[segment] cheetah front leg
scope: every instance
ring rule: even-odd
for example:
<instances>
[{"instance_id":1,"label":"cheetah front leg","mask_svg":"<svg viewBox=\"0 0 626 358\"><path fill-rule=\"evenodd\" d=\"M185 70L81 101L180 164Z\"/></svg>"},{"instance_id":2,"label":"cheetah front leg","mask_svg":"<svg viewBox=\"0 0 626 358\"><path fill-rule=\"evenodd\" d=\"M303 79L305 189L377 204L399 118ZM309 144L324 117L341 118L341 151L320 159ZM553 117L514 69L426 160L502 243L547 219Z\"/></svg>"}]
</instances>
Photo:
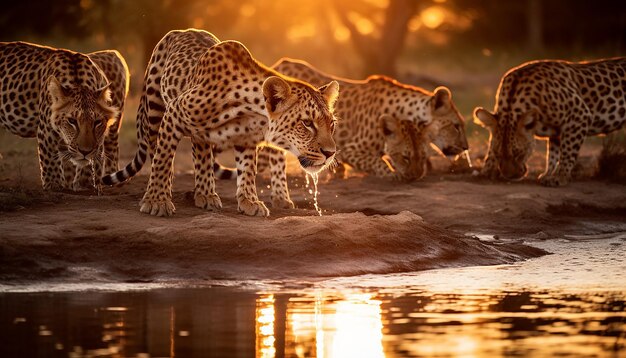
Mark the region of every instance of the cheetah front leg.
<instances>
[{"instance_id":1,"label":"cheetah front leg","mask_svg":"<svg viewBox=\"0 0 626 358\"><path fill-rule=\"evenodd\" d=\"M61 163L62 161L62 167L64 179L64 189L67 189L72 190L73 188L74 179L76 175L77 166L73 164L70 160L63 160L62 158Z\"/></svg>"},{"instance_id":2,"label":"cheetah front leg","mask_svg":"<svg viewBox=\"0 0 626 358\"><path fill-rule=\"evenodd\" d=\"M290 198L288 187L286 172L286 153L273 148L264 148L264 149L268 155L271 175L271 195L272 207L281 208L293 209L295 206L293 202Z\"/></svg>"},{"instance_id":3,"label":"cheetah front leg","mask_svg":"<svg viewBox=\"0 0 626 358\"><path fill-rule=\"evenodd\" d=\"M213 168L214 162L214 155L212 146L208 143L192 139L192 147L194 166L194 177L195 181L194 200L197 207L210 210L218 210L222 208L222 203L215 189L215 180Z\"/></svg>"},{"instance_id":4,"label":"cheetah front leg","mask_svg":"<svg viewBox=\"0 0 626 358\"><path fill-rule=\"evenodd\" d=\"M560 153L558 166L553 174L542 179L541 184L554 187L567 185L571 179L571 172L576 162L579 152L587 133L587 128L588 119L586 119L581 122L569 121L562 129L560 139Z\"/></svg>"},{"instance_id":5,"label":"cheetah front leg","mask_svg":"<svg viewBox=\"0 0 626 358\"><path fill-rule=\"evenodd\" d=\"M263 202L258 199L255 182L256 172L256 147L247 147L235 146L235 156L237 171L237 192L236 196L238 201L238 211L246 215L255 216L269 216L269 211Z\"/></svg>"},{"instance_id":6,"label":"cheetah front leg","mask_svg":"<svg viewBox=\"0 0 626 358\"><path fill-rule=\"evenodd\" d=\"M500 175L499 168L497 160L493 146L493 137L490 132L489 147L487 155L483 167L480 172L481 176L488 178L492 180L498 179Z\"/></svg>"},{"instance_id":7,"label":"cheetah front leg","mask_svg":"<svg viewBox=\"0 0 626 358\"><path fill-rule=\"evenodd\" d=\"M541 184L550 177L554 175L556 171L558 165L560 153L560 140L558 136L550 137L547 143L546 166L546 170L538 178Z\"/></svg>"},{"instance_id":8,"label":"cheetah front leg","mask_svg":"<svg viewBox=\"0 0 626 358\"><path fill-rule=\"evenodd\" d=\"M392 170L384 160L383 160L381 155L370 150L360 148L354 142L346 145L342 152L342 156L346 161L348 163L357 169L374 175L378 177L398 179L401 178L400 174Z\"/></svg>"},{"instance_id":9,"label":"cheetah front leg","mask_svg":"<svg viewBox=\"0 0 626 358\"><path fill-rule=\"evenodd\" d=\"M150 177L147 189L140 203L140 211L151 215L162 216L171 216L175 211L175 207L172 201L172 191L173 163L177 147L182 137L182 133L177 128L170 113L166 113L159 129L156 148L153 159Z\"/></svg>"},{"instance_id":10,"label":"cheetah front leg","mask_svg":"<svg viewBox=\"0 0 626 358\"><path fill-rule=\"evenodd\" d=\"M103 175L109 174L118 171L119 151L119 132L121 121L120 114L116 120L116 121L110 128L104 139L104 161L103 165L104 171Z\"/></svg>"},{"instance_id":11,"label":"cheetah front leg","mask_svg":"<svg viewBox=\"0 0 626 358\"><path fill-rule=\"evenodd\" d=\"M52 130L49 126L42 124L46 123L45 119L40 119L40 123L37 134L38 144L38 153L40 169L40 173L42 184L44 190L61 191L65 186L65 178L61 159L62 153L59 152L60 140L59 135Z\"/></svg>"},{"instance_id":12,"label":"cheetah front leg","mask_svg":"<svg viewBox=\"0 0 626 358\"><path fill-rule=\"evenodd\" d=\"M93 173L91 165L87 164L88 165L82 165L80 166L74 165L74 175L70 185L70 189L74 191L80 191L80 190L92 188L93 180Z\"/></svg>"}]
</instances>

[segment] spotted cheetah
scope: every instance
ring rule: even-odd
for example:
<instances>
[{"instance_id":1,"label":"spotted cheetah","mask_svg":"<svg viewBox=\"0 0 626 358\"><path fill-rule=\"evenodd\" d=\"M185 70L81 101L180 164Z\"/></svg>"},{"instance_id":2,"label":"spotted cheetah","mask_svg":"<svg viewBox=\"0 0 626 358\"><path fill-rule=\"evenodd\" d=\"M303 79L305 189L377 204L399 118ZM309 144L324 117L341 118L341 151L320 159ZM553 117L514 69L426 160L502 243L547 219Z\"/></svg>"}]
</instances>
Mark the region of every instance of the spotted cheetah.
<instances>
[{"instance_id":1,"label":"spotted cheetah","mask_svg":"<svg viewBox=\"0 0 626 358\"><path fill-rule=\"evenodd\" d=\"M419 153L423 152L425 148L404 146L404 155L383 157L392 146L401 143L393 140L388 142L389 138L382 129L382 116L391 116L400 120L411 121L419 127L425 127L420 134L416 133L406 138L413 138L411 143L416 143L415 138L420 137L419 143L432 142L446 155L459 154L468 148L464 127L464 121L452 101L450 91L444 87L437 88L434 93L417 87L403 84L385 76L372 76L363 81L357 81L339 78L323 73L305 61L283 58L271 67L282 73L316 85L335 79L342 86L341 98L336 107L336 114L341 119L334 137L339 149L338 160L373 175L385 177L398 177L404 179L420 179L424 174L425 154L418 160ZM285 162L284 153L269 149L273 202L282 203L287 207L291 206L284 172ZM219 177L228 177L229 174L218 168ZM403 167L408 169L404 174Z\"/></svg>"},{"instance_id":2,"label":"spotted cheetah","mask_svg":"<svg viewBox=\"0 0 626 358\"><path fill-rule=\"evenodd\" d=\"M103 143L109 129L119 118L119 109L111 102L111 92L107 78L100 68L86 55L63 49L56 49L23 42L2 42L0 46L0 123L12 133L24 137L37 137L40 169L42 185L45 190L79 189L84 177L91 177L90 171L102 172ZM76 165L75 173L64 173L67 168Z\"/></svg>"},{"instance_id":3,"label":"spotted cheetah","mask_svg":"<svg viewBox=\"0 0 626 358\"><path fill-rule=\"evenodd\" d=\"M343 130L338 129L335 139L341 148L345 144L359 140L353 135L358 134L369 135L377 118L384 114L388 114L400 119L413 121L417 124L429 123L428 139L442 151L446 156L457 155L468 149L468 145L464 129L464 121L453 102L450 91L445 87L438 87L433 93L418 87L404 84L388 77L375 75L361 81L349 80L326 74L305 61L287 58L278 60L272 67L281 73L314 84L326 83L331 80L337 80L342 89L341 100L337 105L336 112L338 117L350 123L361 122L368 122L356 133L352 133L353 126L344 126Z\"/></svg>"},{"instance_id":4,"label":"spotted cheetah","mask_svg":"<svg viewBox=\"0 0 626 358\"><path fill-rule=\"evenodd\" d=\"M384 138L383 144L378 153L377 157L385 163L386 169L377 176L400 180L409 181L421 179L426 173L427 161L427 140L424 136L427 132L422 124L417 128L414 122L406 120L400 120L389 115L382 115L377 129ZM273 207L290 209L296 207L290 198L287 183L285 157L285 152L274 148L260 147L258 153L258 164L257 168L258 174L266 169L270 171L271 192L270 196ZM220 179L231 179L235 176L235 172L228 168L223 167L216 161L214 165L215 176ZM338 128L341 128L341 121L338 121ZM337 170L343 169L341 165Z\"/></svg>"},{"instance_id":5,"label":"spotted cheetah","mask_svg":"<svg viewBox=\"0 0 626 358\"><path fill-rule=\"evenodd\" d=\"M256 147L261 144L267 144L292 152L306 171L313 173L318 172L334 160L336 146L332 137L336 120L333 114L333 106L338 96L339 86L334 80L318 89L306 83L285 77L256 61L241 43L234 41L220 42L214 35L200 30L191 29L170 31L155 47L147 68L137 121L139 148L132 162L119 172L103 177L102 181L107 185L124 181L136 174L150 153L154 150L151 173L147 190L140 203L140 211L159 216L171 216L175 211L171 193L173 174L172 165L178 143L182 136L192 137L195 179L195 206L207 209L221 209L221 202L216 192L212 168L214 161L214 149L234 148L237 162L237 192L238 210L247 215L269 216L269 210L258 198L255 185Z\"/></svg>"},{"instance_id":6,"label":"spotted cheetah","mask_svg":"<svg viewBox=\"0 0 626 358\"><path fill-rule=\"evenodd\" d=\"M507 72L502 79L497 92L495 109L493 113L479 107L474 112L475 120L490 130L491 135L489 150L481 174L494 178L500 176L512 180L519 180L527 174L526 162L533 151L535 137L547 139L548 153L546 159L546 170L539 178L541 184L548 186L560 186L568 184L580 148L586 136L609 133L623 127L626 122L626 57L577 63L553 60L545 60L526 63Z\"/></svg>"}]
</instances>

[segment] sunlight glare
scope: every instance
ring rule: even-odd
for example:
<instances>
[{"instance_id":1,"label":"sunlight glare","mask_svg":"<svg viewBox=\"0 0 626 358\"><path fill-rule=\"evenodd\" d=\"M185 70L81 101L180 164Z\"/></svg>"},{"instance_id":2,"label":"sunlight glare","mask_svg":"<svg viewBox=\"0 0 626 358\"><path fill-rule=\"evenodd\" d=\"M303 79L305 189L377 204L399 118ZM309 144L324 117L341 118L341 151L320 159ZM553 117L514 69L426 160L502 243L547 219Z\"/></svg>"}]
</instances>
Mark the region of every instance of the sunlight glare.
<instances>
[{"instance_id":1,"label":"sunlight glare","mask_svg":"<svg viewBox=\"0 0 626 358\"><path fill-rule=\"evenodd\" d=\"M422 25L421 16L419 15L412 17L407 26L410 32L414 32L418 31L421 27Z\"/></svg>"},{"instance_id":2,"label":"sunlight glare","mask_svg":"<svg viewBox=\"0 0 626 358\"><path fill-rule=\"evenodd\" d=\"M275 310L274 307L274 295L261 295L257 298L256 309L256 357L267 358L274 357L276 352L275 346L274 327Z\"/></svg>"},{"instance_id":3,"label":"sunlight glare","mask_svg":"<svg viewBox=\"0 0 626 358\"><path fill-rule=\"evenodd\" d=\"M385 9L388 8L389 4L389 0L366 0L364 1L372 5L381 9Z\"/></svg>"},{"instance_id":4,"label":"sunlight glare","mask_svg":"<svg viewBox=\"0 0 626 358\"><path fill-rule=\"evenodd\" d=\"M430 29L434 29L440 26L444 22L445 16L445 11L442 7L438 6L432 6L422 11L420 16L423 24Z\"/></svg>"},{"instance_id":5,"label":"sunlight glare","mask_svg":"<svg viewBox=\"0 0 626 358\"><path fill-rule=\"evenodd\" d=\"M384 357L382 340L381 301L372 299L372 294L357 294L346 297L346 299L338 302L336 308L336 312L334 316L336 323L336 331L332 345L332 357Z\"/></svg>"},{"instance_id":6,"label":"sunlight glare","mask_svg":"<svg viewBox=\"0 0 626 358\"><path fill-rule=\"evenodd\" d=\"M312 21L309 21L302 23L292 27L287 31L287 38L292 42L299 42L305 39L315 37L316 33L316 24Z\"/></svg>"},{"instance_id":7,"label":"sunlight glare","mask_svg":"<svg viewBox=\"0 0 626 358\"><path fill-rule=\"evenodd\" d=\"M251 4L242 4L239 10L240 14L244 17L249 17L253 16L256 12L256 8Z\"/></svg>"},{"instance_id":8,"label":"sunlight glare","mask_svg":"<svg viewBox=\"0 0 626 358\"><path fill-rule=\"evenodd\" d=\"M334 37L337 42L345 42L349 40L350 38L350 31L344 26L340 25L335 28L334 33Z\"/></svg>"},{"instance_id":9,"label":"sunlight glare","mask_svg":"<svg viewBox=\"0 0 626 358\"><path fill-rule=\"evenodd\" d=\"M348 17L355 25L359 33L364 35L368 35L374 32L374 25L371 20L355 12L348 13Z\"/></svg>"}]
</instances>

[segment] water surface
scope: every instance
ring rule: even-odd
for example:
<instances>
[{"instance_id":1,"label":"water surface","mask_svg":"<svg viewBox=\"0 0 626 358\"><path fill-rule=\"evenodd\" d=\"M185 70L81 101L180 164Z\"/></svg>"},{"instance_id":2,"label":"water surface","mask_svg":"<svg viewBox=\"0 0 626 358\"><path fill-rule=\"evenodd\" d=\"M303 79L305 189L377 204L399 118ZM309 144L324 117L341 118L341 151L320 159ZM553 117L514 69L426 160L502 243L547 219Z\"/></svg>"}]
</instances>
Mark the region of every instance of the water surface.
<instances>
[{"instance_id":1,"label":"water surface","mask_svg":"<svg viewBox=\"0 0 626 358\"><path fill-rule=\"evenodd\" d=\"M55 286L0 287L3 291L23 291L0 293L0 357L376 357L420 357L577 356L618 357L626 355L626 235L609 237L573 237L568 239L532 243L555 254L512 265L435 270L408 274L358 276L311 283L293 282L260 282L232 283L227 287L165 288L129 290L134 285L106 286L104 290L89 286L73 287L74 291ZM52 292L31 292L42 288Z\"/></svg>"}]
</instances>

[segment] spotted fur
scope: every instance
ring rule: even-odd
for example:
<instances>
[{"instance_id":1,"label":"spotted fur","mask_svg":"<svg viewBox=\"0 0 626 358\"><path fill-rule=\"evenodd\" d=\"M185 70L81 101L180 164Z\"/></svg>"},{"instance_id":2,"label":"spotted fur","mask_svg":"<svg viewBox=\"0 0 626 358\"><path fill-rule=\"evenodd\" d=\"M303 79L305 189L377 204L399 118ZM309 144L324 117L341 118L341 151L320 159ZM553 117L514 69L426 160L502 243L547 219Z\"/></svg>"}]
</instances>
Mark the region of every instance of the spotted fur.
<instances>
[{"instance_id":1,"label":"spotted fur","mask_svg":"<svg viewBox=\"0 0 626 358\"><path fill-rule=\"evenodd\" d=\"M426 160L423 144L432 142L446 155L459 154L468 147L464 129L464 121L451 99L450 91L444 87L439 87L433 93L414 86L405 85L384 76L372 76L363 81L358 81L343 79L323 73L305 61L283 58L272 66L281 73L317 85L333 80L339 81L341 88L341 98L336 107L337 116L341 119L334 137L339 149L338 160L358 169L377 176L399 178L409 180L421 178L425 173L422 165ZM274 150L269 150L273 202L279 205L289 207L290 203L284 171L285 164L284 155ZM420 128L420 132L403 136L408 142L399 141L384 134L381 124L384 116L390 116L398 120L413 122ZM218 170L218 177L227 177L231 175L223 170ZM403 156L389 155L389 150L396 152L405 151ZM407 165L401 160L392 160L410 157L412 162ZM404 130L408 129L407 125L395 127ZM420 145L412 148L411 143ZM420 138L417 143L414 138Z\"/></svg>"},{"instance_id":2,"label":"spotted fur","mask_svg":"<svg viewBox=\"0 0 626 358\"><path fill-rule=\"evenodd\" d=\"M549 186L560 186L568 183L580 148L586 136L609 133L626 125L626 57L604 60L578 63L550 60L529 62L507 72L501 80L496 97L496 105L493 113L479 107L474 112L475 119L491 131L489 151L482 171L483 175L494 178L500 176L512 180L522 179L528 171L526 163L534 148L534 137L547 139L548 147L545 172L540 176L540 183Z\"/></svg>"},{"instance_id":3,"label":"spotted fur","mask_svg":"<svg viewBox=\"0 0 626 358\"><path fill-rule=\"evenodd\" d=\"M91 170L102 173L104 142L110 127L119 119L119 109L111 101L111 92L107 78L100 68L86 55L62 49L57 49L21 42L0 43L0 123L11 132L22 137L37 137L41 179L43 188L47 190L60 190L66 188L77 190L85 185L85 178L92 178ZM98 183L87 182L91 186Z\"/></svg>"},{"instance_id":4,"label":"spotted fur","mask_svg":"<svg viewBox=\"0 0 626 358\"><path fill-rule=\"evenodd\" d=\"M270 212L258 198L255 185L256 149L259 144L266 143L291 152L298 157L303 168L310 172L317 172L334 160L335 143L332 137L335 124L332 108L338 95L338 83L332 82L318 89L306 83L285 77L256 61L241 43L234 41L221 42L213 35L204 31L191 29L182 31L171 31L156 45L147 68L137 120L139 148L132 162L121 171L102 178L103 182L109 184L125 181L137 173L150 153L154 152L148 189L140 203L142 212L160 216L172 215L175 209L171 199L172 180L173 176L172 165L177 145L184 135L192 138L195 179L195 205L207 209L221 209L221 202L216 192L213 173L214 150L234 148L237 165L237 192L238 210L247 215L267 216Z\"/></svg>"},{"instance_id":5,"label":"spotted fur","mask_svg":"<svg viewBox=\"0 0 626 358\"><path fill-rule=\"evenodd\" d=\"M121 126L125 100L129 90L130 78L129 70L126 62L122 55L116 50L106 50L86 54L104 73L110 83L111 97L111 101L113 106L118 109L117 114L114 118L114 122L110 126L104 141L104 158L103 171L98 176L110 173L118 170L119 154L119 150L118 139Z\"/></svg>"}]
</instances>

